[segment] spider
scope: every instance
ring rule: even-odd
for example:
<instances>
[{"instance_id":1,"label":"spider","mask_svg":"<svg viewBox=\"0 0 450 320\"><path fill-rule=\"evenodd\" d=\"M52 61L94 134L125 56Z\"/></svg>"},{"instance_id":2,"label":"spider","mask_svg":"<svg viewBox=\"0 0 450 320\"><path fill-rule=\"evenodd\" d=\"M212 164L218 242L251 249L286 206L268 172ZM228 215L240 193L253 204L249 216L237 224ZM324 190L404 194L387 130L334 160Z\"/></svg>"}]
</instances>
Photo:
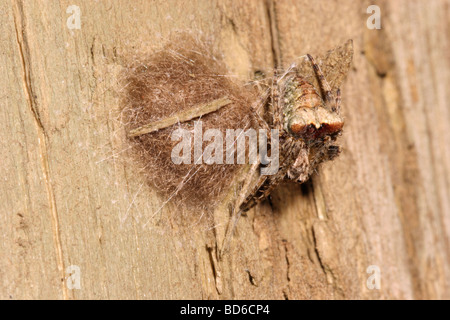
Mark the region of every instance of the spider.
<instances>
[{"instance_id":1,"label":"spider","mask_svg":"<svg viewBox=\"0 0 450 320\"><path fill-rule=\"evenodd\" d=\"M273 175L260 175L255 183L253 178L261 165L260 161L253 164L243 180L241 192L234 204L234 213L226 232L221 252L221 257L227 247L238 220L242 213L250 209L269 196L273 189L284 180L292 180L300 184L307 181L320 162L334 159L340 153L340 148L335 142L337 137L341 134L344 122L340 113L341 105L341 99L340 88L333 92L321 69L312 56L307 55L320 85L320 92L298 72L297 66L293 64L285 73L280 76L276 73L270 90L264 96L259 107L267 108L271 106L272 112L271 125L258 115L258 125L270 133L270 129L277 129L279 133L279 171ZM252 107L254 113L257 114L256 108Z\"/></svg>"}]
</instances>

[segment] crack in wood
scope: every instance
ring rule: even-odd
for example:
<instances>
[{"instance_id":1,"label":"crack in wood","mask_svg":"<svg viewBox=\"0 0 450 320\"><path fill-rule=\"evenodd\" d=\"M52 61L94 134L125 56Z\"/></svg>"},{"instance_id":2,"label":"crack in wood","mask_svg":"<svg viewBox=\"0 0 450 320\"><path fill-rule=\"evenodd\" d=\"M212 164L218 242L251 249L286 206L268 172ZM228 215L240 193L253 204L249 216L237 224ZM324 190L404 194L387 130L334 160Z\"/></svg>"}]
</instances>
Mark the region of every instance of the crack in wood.
<instances>
[{"instance_id":1,"label":"crack in wood","mask_svg":"<svg viewBox=\"0 0 450 320\"><path fill-rule=\"evenodd\" d=\"M23 74L22 79L26 101L35 121L37 128L38 141L40 153L41 165L43 175L48 198L48 203L50 210L53 235L57 261L57 265L60 276L63 298L69 300L69 293L64 281L65 279L65 272L62 249L59 227L58 215L56 207L56 203L54 193L51 182L48 160L47 135L44 127L42 123L40 115L36 107L36 102L31 83L30 71L29 64L26 57L29 57L28 45L24 35L24 27L23 18L24 20L23 3L18 0L14 2L14 22L17 42Z\"/></svg>"},{"instance_id":2,"label":"crack in wood","mask_svg":"<svg viewBox=\"0 0 450 320\"><path fill-rule=\"evenodd\" d=\"M264 4L267 13L270 33L272 51L273 59L273 63L275 68L280 67L282 62L280 46L279 41L280 41L277 21L277 17L274 0L265 0Z\"/></svg>"}]
</instances>

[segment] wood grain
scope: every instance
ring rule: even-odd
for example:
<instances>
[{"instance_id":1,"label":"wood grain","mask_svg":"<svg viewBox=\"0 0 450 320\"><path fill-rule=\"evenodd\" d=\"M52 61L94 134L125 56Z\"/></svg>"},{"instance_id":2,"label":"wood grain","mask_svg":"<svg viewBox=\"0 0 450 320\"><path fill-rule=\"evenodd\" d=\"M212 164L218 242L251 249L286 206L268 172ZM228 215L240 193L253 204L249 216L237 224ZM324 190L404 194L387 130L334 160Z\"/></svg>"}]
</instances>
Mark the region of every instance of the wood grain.
<instances>
[{"instance_id":1,"label":"wood grain","mask_svg":"<svg viewBox=\"0 0 450 320\"><path fill-rule=\"evenodd\" d=\"M449 1L332 1L290 0L244 1L76 1L81 10L81 29L67 29L69 1L1 1L0 6L4 19L0 27L1 59L0 96L0 149L2 155L0 193L0 299L370 299L450 299L450 130L450 91ZM212 40L235 79L246 82L261 74L270 76L275 66L286 66L303 54L319 55L351 38L355 49L353 67L342 89L344 114L346 121L342 142L345 150L337 160L323 165L312 181L302 186L287 184L277 189L270 202L264 202L240 219L228 256L217 260L217 243L221 243L229 214L226 202L213 214L216 229L179 219L180 209L156 195L126 158L126 134L117 117L120 89L118 79L125 57L159 47L176 30L198 32ZM366 8L373 3L381 7L382 30L371 30L366 27ZM368 266L377 265L381 271L381 290L369 290L366 285ZM81 273L81 290L67 288L67 266L79 266Z\"/></svg>"}]
</instances>

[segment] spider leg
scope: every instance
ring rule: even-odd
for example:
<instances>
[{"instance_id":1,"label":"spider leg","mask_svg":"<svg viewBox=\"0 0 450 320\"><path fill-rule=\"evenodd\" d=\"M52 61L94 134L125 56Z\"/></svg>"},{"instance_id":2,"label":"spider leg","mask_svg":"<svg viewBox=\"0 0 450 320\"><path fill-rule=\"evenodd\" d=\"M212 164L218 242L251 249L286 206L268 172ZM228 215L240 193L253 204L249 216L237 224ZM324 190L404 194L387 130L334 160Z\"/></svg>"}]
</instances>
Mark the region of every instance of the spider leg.
<instances>
[{"instance_id":1,"label":"spider leg","mask_svg":"<svg viewBox=\"0 0 450 320\"><path fill-rule=\"evenodd\" d=\"M259 101L257 106L251 106L250 108L256 119L259 127L264 129L267 130L267 131L270 136L270 129L268 125L264 119L263 119L259 113L259 110L262 106L264 111L269 100L270 96L270 90L267 90L264 94L260 101Z\"/></svg>"},{"instance_id":2,"label":"spider leg","mask_svg":"<svg viewBox=\"0 0 450 320\"><path fill-rule=\"evenodd\" d=\"M336 100L335 107L338 114L340 113L341 101L341 93L340 89L337 89L336 96Z\"/></svg>"},{"instance_id":3,"label":"spider leg","mask_svg":"<svg viewBox=\"0 0 450 320\"><path fill-rule=\"evenodd\" d=\"M326 102L328 103L332 103L333 97L332 91L330 86L325 77L319 66L315 61L311 55L307 54L308 57L311 62L312 65L314 70L318 77L319 81L319 83L324 94Z\"/></svg>"},{"instance_id":4,"label":"spider leg","mask_svg":"<svg viewBox=\"0 0 450 320\"><path fill-rule=\"evenodd\" d=\"M241 207L245 202L251 188L251 184L253 180L254 175L258 170L261 164L260 156L254 164L252 164L244 179L243 180L239 195L234 202L232 209L232 216L226 230L222 246L220 250L219 256L222 257L229 248L229 244L238 221L244 210L241 209ZM258 111L262 106L264 111L270 98L270 90L267 90L259 102L256 106L252 105L251 109L258 123L259 128L265 129L269 136L270 139L270 130L269 126L266 122L261 116ZM257 184L263 179L265 180L268 176L259 176Z\"/></svg>"},{"instance_id":5,"label":"spider leg","mask_svg":"<svg viewBox=\"0 0 450 320\"><path fill-rule=\"evenodd\" d=\"M278 81L278 77L277 70L275 70L274 75L274 80L272 84L272 88L271 89L272 93L271 97L272 97L271 101L273 113L273 126L274 128L279 130L280 134L282 132L281 113L281 109L279 105Z\"/></svg>"},{"instance_id":6,"label":"spider leg","mask_svg":"<svg viewBox=\"0 0 450 320\"><path fill-rule=\"evenodd\" d=\"M228 251L229 244L238 221L243 212L247 211L266 198L277 185L283 180L292 164L295 160L298 154L300 146L291 136L287 140L283 148L286 155L282 156L280 155L281 160L280 167L277 173L273 175L260 175L257 181L252 186L253 177L260 165L260 161L252 165L244 180L239 197L236 200L233 207L233 214L227 228L222 247L220 251L220 258Z\"/></svg>"},{"instance_id":7,"label":"spider leg","mask_svg":"<svg viewBox=\"0 0 450 320\"><path fill-rule=\"evenodd\" d=\"M238 197L237 197L232 208L232 216L228 224L222 246L220 250L219 257L222 258L229 248L229 244L231 240L238 221L241 216L243 211L241 208L242 205L247 198L248 192L255 173L258 171L260 165L260 161L258 161L251 166L244 179L243 184ZM260 176L258 180L262 178L266 178L266 176Z\"/></svg>"},{"instance_id":8,"label":"spider leg","mask_svg":"<svg viewBox=\"0 0 450 320\"><path fill-rule=\"evenodd\" d=\"M221 258L227 251L238 221L243 212L247 211L266 198L275 187L285 176L290 166L295 159L298 153L295 142L292 138L289 138L284 148L288 156L280 155L281 165L278 172L274 175L259 175L256 181L254 177L261 165L261 160L258 156L258 161L252 165L243 181L242 187L232 209L233 213L226 231L222 247L220 251ZM280 137L282 135L281 110L281 106L278 95L279 90L277 73L275 72L274 81L270 90L263 97L262 102L262 106L266 107L267 103L271 100L273 111L273 127L279 130ZM257 111L261 104L258 108L252 107L260 127L265 129L270 139L270 127L262 118Z\"/></svg>"}]
</instances>

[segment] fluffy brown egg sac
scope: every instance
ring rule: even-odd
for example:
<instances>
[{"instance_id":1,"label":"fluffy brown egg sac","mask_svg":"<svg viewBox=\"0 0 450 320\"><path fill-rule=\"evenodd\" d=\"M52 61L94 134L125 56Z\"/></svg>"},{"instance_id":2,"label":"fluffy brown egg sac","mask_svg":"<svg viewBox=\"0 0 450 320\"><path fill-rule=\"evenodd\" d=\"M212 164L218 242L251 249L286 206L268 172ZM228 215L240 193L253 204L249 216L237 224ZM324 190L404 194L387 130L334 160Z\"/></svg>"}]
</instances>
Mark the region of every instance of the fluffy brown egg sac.
<instances>
[{"instance_id":1,"label":"fluffy brown egg sac","mask_svg":"<svg viewBox=\"0 0 450 320\"><path fill-rule=\"evenodd\" d=\"M203 132L211 128L218 129L225 135L226 129L246 129L254 125L254 118L250 110L251 104L258 99L254 92L230 80L224 67L211 54L211 49L203 43L191 37L183 37L177 39L158 52L133 62L125 68L122 80L124 89L121 109L123 123L127 132L152 122L166 118L186 109L224 97L228 97L233 102L215 112L202 116ZM227 191L234 176L241 166L234 164L174 164L171 158L172 149L180 141L171 141L171 134L175 129L181 128L192 131L194 126L193 120L177 124L161 130L127 139L132 147L132 157L141 167L146 180L166 199L172 196L171 201L194 208L208 209L215 205ZM203 148L210 143L204 141ZM194 159L192 150L191 159Z\"/></svg>"}]
</instances>

